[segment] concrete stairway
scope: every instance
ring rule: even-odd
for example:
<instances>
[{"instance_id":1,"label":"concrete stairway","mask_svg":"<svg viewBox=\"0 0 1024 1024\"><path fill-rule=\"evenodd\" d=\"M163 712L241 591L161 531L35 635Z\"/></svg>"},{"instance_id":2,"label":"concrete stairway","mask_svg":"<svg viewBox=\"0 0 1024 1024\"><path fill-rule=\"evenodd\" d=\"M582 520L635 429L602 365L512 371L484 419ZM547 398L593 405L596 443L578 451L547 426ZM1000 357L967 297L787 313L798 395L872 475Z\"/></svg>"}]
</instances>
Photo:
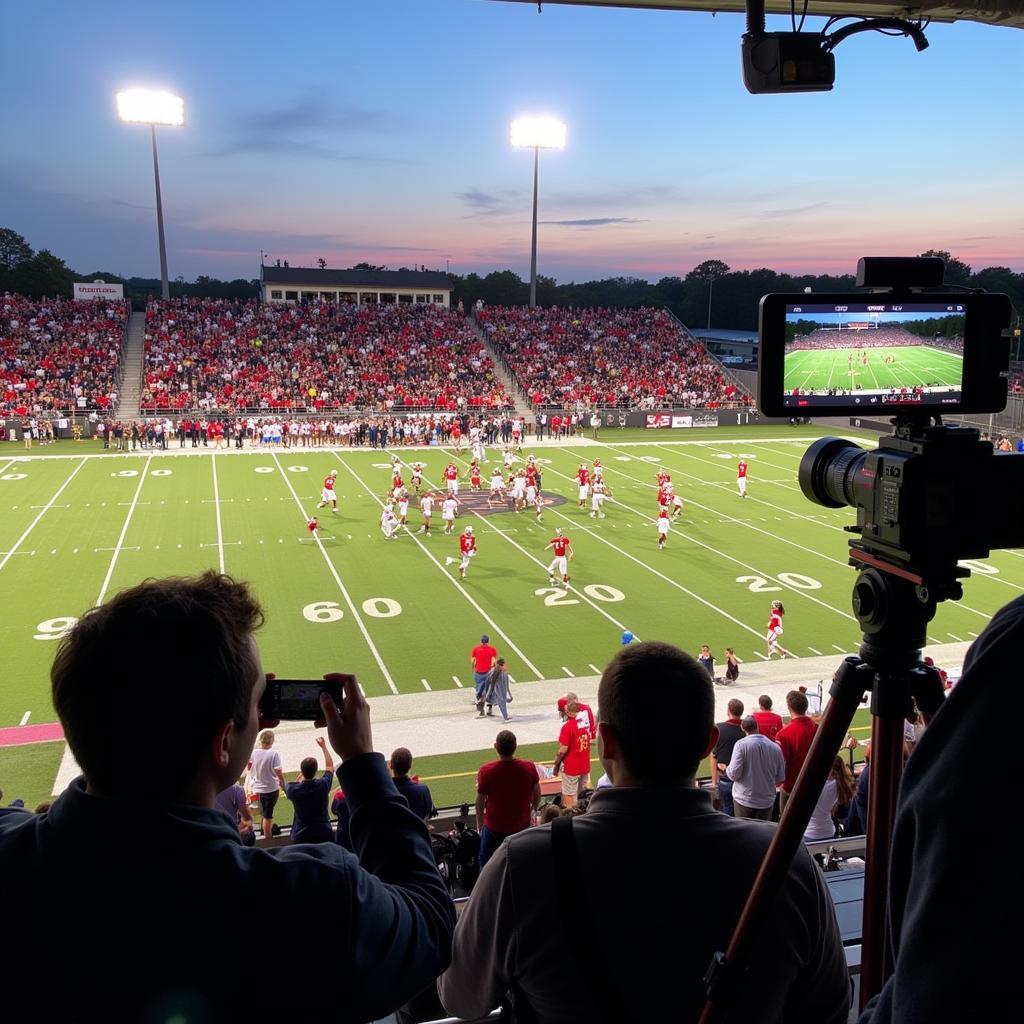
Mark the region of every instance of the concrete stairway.
<instances>
[{"instance_id":1,"label":"concrete stairway","mask_svg":"<svg viewBox=\"0 0 1024 1024\"><path fill-rule=\"evenodd\" d=\"M116 412L117 418L123 421L137 419L139 415L139 406L143 376L144 352L145 312L132 312L129 323L127 340L124 353L124 367L118 404Z\"/></svg>"},{"instance_id":2,"label":"concrete stairway","mask_svg":"<svg viewBox=\"0 0 1024 1024\"><path fill-rule=\"evenodd\" d=\"M472 315L466 315L466 321L480 339L491 358L494 365L495 374L504 386L507 394L511 396L514 402L516 414L530 418L533 415L528 397L505 366L500 354L490 340L489 336L480 326Z\"/></svg>"}]
</instances>

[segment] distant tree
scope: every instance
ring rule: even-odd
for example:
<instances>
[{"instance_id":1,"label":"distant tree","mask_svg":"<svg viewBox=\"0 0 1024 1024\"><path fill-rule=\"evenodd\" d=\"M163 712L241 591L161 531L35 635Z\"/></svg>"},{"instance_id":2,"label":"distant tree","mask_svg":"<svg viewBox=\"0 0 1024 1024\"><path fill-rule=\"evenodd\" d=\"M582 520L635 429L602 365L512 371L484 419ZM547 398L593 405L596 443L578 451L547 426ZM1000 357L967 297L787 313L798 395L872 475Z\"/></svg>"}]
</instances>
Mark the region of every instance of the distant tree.
<instances>
[{"instance_id":1,"label":"distant tree","mask_svg":"<svg viewBox=\"0 0 1024 1024\"><path fill-rule=\"evenodd\" d=\"M937 257L945 261L944 283L948 285L968 285L972 274L972 269L968 264L954 257L947 251L930 249L920 254L923 257Z\"/></svg>"},{"instance_id":2,"label":"distant tree","mask_svg":"<svg viewBox=\"0 0 1024 1024\"><path fill-rule=\"evenodd\" d=\"M326 269L326 260L323 258L318 258L317 262L321 270Z\"/></svg>"},{"instance_id":3,"label":"distant tree","mask_svg":"<svg viewBox=\"0 0 1024 1024\"><path fill-rule=\"evenodd\" d=\"M387 270L386 266L380 265L375 265L365 262L360 262L349 269L360 271L380 272Z\"/></svg>"},{"instance_id":4,"label":"distant tree","mask_svg":"<svg viewBox=\"0 0 1024 1024\"><path fill-rule=\"evenodd\" d=\"M705 282L707 286L707 329L711 327L713 287L716 280L727 275L730 270L729 266L721 260L713 259L702 262L687 275L688 280L692 278Z\"/></svg>"},{"instance_id":5,"label":"distant tree","mask_svg":"<svg viewBox=\"0 0 1024 1024\"><path fill-rule=\"evenodd\" d=\"M13 271L21 264L31 259L34 254L30 245L21 235L9 228L0 228L0 270Z\"/></svg>"},{"instance_id":6,"label":"distant tree","mask_svg":"<svg viewBox=\"0 0 1024 1024\"><path fill-rule=\"evenodd\" d=\"M70 298L73 290L72 286L76 276L64 262L49 251L44 249L35 254L31 259L21 262L10 275L14 290L22 294L35 298L60 296Z\"/></svg>"}]
</instances>

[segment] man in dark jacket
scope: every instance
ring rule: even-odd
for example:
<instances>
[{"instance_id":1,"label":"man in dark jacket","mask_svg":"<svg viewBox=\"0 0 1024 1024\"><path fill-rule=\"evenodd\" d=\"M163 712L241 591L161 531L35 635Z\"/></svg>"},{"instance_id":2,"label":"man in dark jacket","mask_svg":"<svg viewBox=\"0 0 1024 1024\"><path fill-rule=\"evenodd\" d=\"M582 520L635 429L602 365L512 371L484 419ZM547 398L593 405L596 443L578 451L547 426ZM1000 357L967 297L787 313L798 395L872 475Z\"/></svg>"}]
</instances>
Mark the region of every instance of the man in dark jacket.
<instances>
[{"instance_id":1,"label":"man in dark jacket","mask_svg":"<svg viewBox=\"0 0 1024 1024\"><path fill-rule=\"evenodd\" d=\"M342 761L337 774L352 810L350 830L356 856L333 844L244 849L236 827L215 805L215 796L238 778L254 746L266 680L253 634L264 618L248 587L211 571L197 579L150 580L85 613L59 647L52 670L53 700L72 753L83 772L43 815L0 809L0 878L4 878L3 914L10 927L0 930L0 976L4 1021L77 1020L86 1012L130 1020L251 1021L254 1003L240 997L239 982L257 970L260 1018L360 1022L383 1017L430 983L449 961L454 909L436 868L425 826L396 791L381 755L373 753L369 709L353 675L329 675L344 688L340 708L325 694L320 703L331 745ZM266 972L282 962L266 945L314 934L328 936L331 983L277 984ZM158 753L151 770L140 771L128 752L141 741ZM62 929L71 953L59 959L60 984L54 984L54 928Z\"/></svg>"}]
</instances>

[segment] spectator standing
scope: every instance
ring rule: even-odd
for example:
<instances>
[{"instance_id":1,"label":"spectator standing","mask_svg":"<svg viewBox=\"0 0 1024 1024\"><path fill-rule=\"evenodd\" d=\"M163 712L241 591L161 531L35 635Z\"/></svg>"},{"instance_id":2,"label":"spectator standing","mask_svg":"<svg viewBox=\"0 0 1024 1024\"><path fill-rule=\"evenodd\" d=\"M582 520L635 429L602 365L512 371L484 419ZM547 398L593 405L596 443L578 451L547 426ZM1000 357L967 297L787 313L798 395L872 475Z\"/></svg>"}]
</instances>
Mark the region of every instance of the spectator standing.
<instances>
[{"instance_id":1,"label":"spectator standing","mask_svg":"<svg viewBox=\"0 0 1024 1024\"><path fill-rule=\"evenodd\" d=\"M484 704L488 705L486 715L493 715L493 706L497 705L504 721L509 721L511 717L508 713L507 704L512 699L510 691L509 675L503 658L498 658L494 666L487 675L478 705L478 717L484 717Z\"/></svg>"},{"instance_id":2,"label":"spectator standing","mask_svg":"<svg viewBox=\"0 0 1024 1024\"><path fill-rule=\"evenodd\" d=\"M726 772L733 783L733 799L736 818L770 819L776 796L776 788L786 776L785 762L779 746L758 733L757 723L752 715L742 719L741 728L745 736L736 743Z\"/></svg>"},{"instance_id":3,"label":"spectator standing","mask_svg":"<svg viewBox=\"0 0 1024 1024\"><path fill-rule=\"evenodd\" d=\"M482 867L506 838L529 827L532 813L538 809L541 794L537 768L533 762L514 758L518 740L511 731L503 730L496 737L494 748L499 755L498 760L487 763L479 769L477 780L476 825L481 837L480 863Z\"/></svg>"},{"instance_id":4,"label":"spectator standing","mask_svg":"<svg viewBox=\"0 0 1024 1024\"><path fill-rule=\"evenodd\" d=\"M734 810L732 793L733 785L727 770L735 746L744 736L741 725L745 705L739 700L734 698L728 701L728 718L721 723L717 723L718 739L710 757L712 789L717 791L720 807L723 813L734 816Z\"/></svg>"},{"instance_id":5,"label":"spectator standing","mask_svg":"<svg viewBox=\"0 0 1024 1024\"><path fill-rule=\"evenodd\" d=\"M790 719L789 723L778 732L775 739L784 756L786 769L780 792L780 815L784 813L788 800L805 761L818 726L807 714L808 700L805 694L798 690L788 692L786 698Z\"/></svg>"},{"instance_id":6,"label":"spectator standing","mask_svg":"<svg viewBox=\"0 0 1024 1024\"><path fill-rule=\"evenodd\" d=\"M413 759L411 752L408 748L400 747L393 751L389 764L393 781L397 790L406 800L411 810L424 821L437 814L430 791L428 786L410 778Z\"/></svg>"},{"instance_id":7,"label":"spectator standing","mask_svg":"<svg viewBox=\"0 0 1024 1024\"><path fill-rule=\"evenodd\" d=\"M562 804L565 809L571 808L582 790L590 788L590 771L591 761L590 748L592 733L586 719L580 720L581 707L576 700L570 700L566 707L567 719L561 727L558 740L559 746L553 766L553 775L561 775Z\"/></svg>"},{"instance_id":8,"label":"spectator standing","mask_svg":"<svg viewBox=\"0 0 1024 1024\"><path fill-rule=\"evenodd\" d=\"M495 664L498 654L497 650L490 643L488 634L483 634L478 645L473 648L470 654L470 662L473 667L475 690L475 699L479 704L482 690L488 674Z\"/></svg>"},{"instance_id":9,"label":"spectator standing","mask_svg":"<svg viewBox=\"0 0 1024 1024\"><path fill-rule=\"evenodd\" d=\"M713 685L693 659L670 645L646 642L622 648L602 675L599 698L602 761L615 786L594 792L586 815L566 817L511 837L486 864L456 928L452 966L439 980L440 997L447 1011L464 1018L483 1017L512 989L518 1007L542 1024L580 1024L603 1020L696 1020L705 1000L703 978L714 951L725 948L775 830L712 812L709 794L694 787L696 768L715 743ZM812 1021L816 1024L845 1024L851 989L834 910L820 871L803 849L787 870L776 909L766 922L729 1012L730 1021ZM599 953L587 955L593 971L585 981L566 982L578 961L566 946L594 929L590 907L596 903L604 939ZM651 742L651 711L671 692L674 712L672 743ZM571 881L560 879L553 868L552 833L562 827L572 831L564 838L574 852ZM571 908L560 921L560 894L571 886ZM628 1014L617 1012L614 1001L628 1006ZM673 927L662 927L668 913Z\"/></svg>"},{"instance_id":10,"label":"spectator standing","mask_svg":"<svg viewBox=\"0 0 1024 1024\"><path fill-rule=\"evenodd\" d=\"M784 725L783 718L772 710L773 704L772 698L766 694L761 694L758 699L759 710L752 714L757 722L759 734L766 737L773 742Z\"/></svg>"},{"instance_id":11,"label":"spectator standing","mask_svg":"<svg viewBox=\"0 0 1024 1024\"><path fill-rule=\"evenodd\" d=\"M327 811L334 775L334 762L324 738L318 736L315 740L325 757L325 772L317 779L318 763L315 757L304 758L300 764L300 778L285 785L284 790L293 807L294 816L291 837L292 843L313 843L332 842L334 838Z\"/></svg>"},{"instance_id":12,"label":"spectator standing","mask_svg":"<svg viewBox=\"0 0 1024 1024\"><path fill-rule=\"evenodd\" d=\"M368 707L354 676L329 675L344 691L340 708L326 695L320 702L332 748L343 761L338 776L353 806L351 829L359 859L333 845L243 848L235 826L215 806L215 796L237 780L254 746L266 681L254 635L264 616L245 585L211 572L195 579L150 580L85 613L59 645L52 669L53 701L73 756L84 772L56 799L45 816L0 810L0 878L19 881L4 888L4 920L19 922L16 942L3 940L4 1023L74 1020L111 1001L111 955L99 932L128 937L117 949L116 1018L127 1021L187 1019L229 1022L253 1018L242 981L253 973L253 948L242 908L269 907L275 934L332 936L331 984L260 984L258 1016L273 1020L360 1022L384 1017L432 981L449 962L454 911L433 859L426 828L399 797L373 744ZM125 771L123 737L142 733L161 754L159 772ZM61 984L53 985L53 922L65 921L76 955L61 959ZM167 714L167 695L173 691L188 714ZM141 665L146 664L147 686L138 686Z\"/></svg>"},{"instance_id":13,"label":"spectator standing","mask_svg":"<svg viewBox=\"0 0 1024 1024\"><path fill-rule=\"evenodd\" d=\"M231 818L239 832L242 842L244 846L252 846L255 842L255 835L252 815L249 809L244 789L240 784L235 783L217 795L215 805L218 809L223 811Z\"/></svg>"},{"instance_id":14,"label":"spectator standing","mask_svg":"<svg viewBox=\"0 0 1024 1024\"><path fill-rule=\"evenodd\" d=\"M272 750L275 737L272 730L266 729L259 734L257 741L259 745L252 753L250 768L251 789L258 796L262 813L261 827L264 838L270 838L273 830L273 813L281 792L286 786L280 757L277 751Z\"/></svg>"}]
</instances>

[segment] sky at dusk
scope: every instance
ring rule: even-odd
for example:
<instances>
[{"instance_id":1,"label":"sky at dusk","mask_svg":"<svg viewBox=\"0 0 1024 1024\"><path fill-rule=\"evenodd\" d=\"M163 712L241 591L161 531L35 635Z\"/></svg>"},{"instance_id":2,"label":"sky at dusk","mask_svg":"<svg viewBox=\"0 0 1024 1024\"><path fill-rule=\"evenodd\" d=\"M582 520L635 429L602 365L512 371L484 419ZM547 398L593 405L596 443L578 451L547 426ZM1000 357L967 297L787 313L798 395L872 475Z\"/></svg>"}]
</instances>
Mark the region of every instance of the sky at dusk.
<instances>
[{"instance_id":1,"label":"sky at dusk","mask_svg":"<svg viewBox=\"0 0 1024 1024\"><path fill-rule=\"evenodd\" d=\"M839 45L833 93L751 97L740 80L742 16L547 6L474 0L351 0L269 3L7 0L0 5L5 54L0 66L0 225L20 231L36 249L49 248L78 270L159 276L149 129L117 121L113 94L134 85L168 88L185 96L187 126L158 130L170 276L257 277L260 250L297 265L350 266L358 261L480 272L509 268L528 276L533 153L510 148L507 123L522 114L552 114L568 122L567 149L541 153L539 272L566 281L625 275L657 280L715 257L738 269L766 266L795 272L853 272L858 256L947 249L976 269L996 264L1024 271L1024 137L1021 106L1024 31L965 23L929 27L930 48L918 54L910 40L865 33ZM789 30L789 19L768 19L768 30Z\"/></svg>"}]
</instances>

